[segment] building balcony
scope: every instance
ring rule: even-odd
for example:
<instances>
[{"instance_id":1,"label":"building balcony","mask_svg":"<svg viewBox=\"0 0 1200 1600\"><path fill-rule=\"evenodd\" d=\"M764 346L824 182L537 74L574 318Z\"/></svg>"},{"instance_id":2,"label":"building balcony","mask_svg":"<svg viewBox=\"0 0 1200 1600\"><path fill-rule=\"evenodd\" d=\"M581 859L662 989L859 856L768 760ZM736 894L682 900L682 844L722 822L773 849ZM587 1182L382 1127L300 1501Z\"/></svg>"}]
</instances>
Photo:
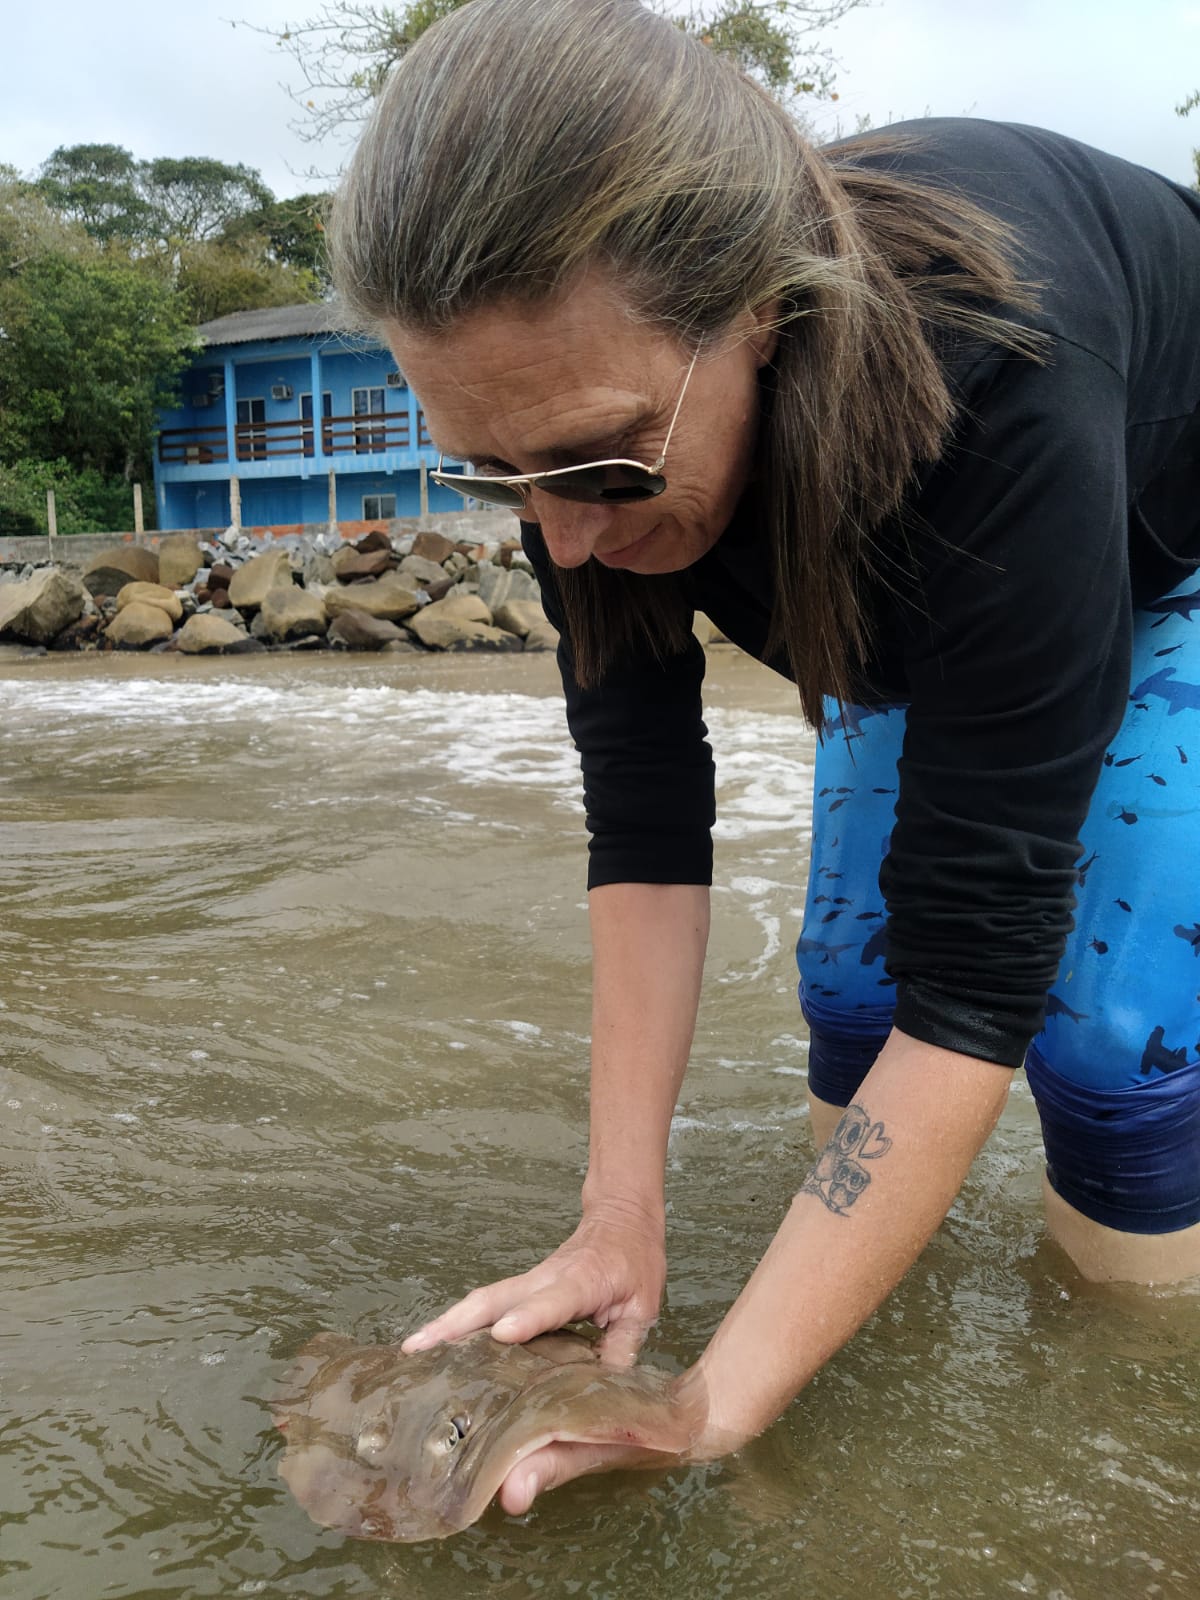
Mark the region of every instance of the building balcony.
<instances>
[{"instance_id":1,"label":"building balcony","mask_svg":"<svg viewBox=\"0 0 1200 1600\"><path fill-rule=\"evenodd\" d=\"M382 415L348 415L323 417L319 426L322 457L354 456L354 469L365 466L364 456L391 456L413 452L411 421L407 412ZM275 462L282 458L297 461L317 458L313 424L305 420L284 420L238 424L233 428L233 459L240 473L257 463ZM160 430L157 460L165 467L185 468L228 465L231 461L228 431L224 426L193 426ZM422 415L417 416L417 452L433 447ZM331 462L334 470L350 468L351 462ZM414 453L411 465L417 465L421 457Z\"/></svg>"}]
</instances>

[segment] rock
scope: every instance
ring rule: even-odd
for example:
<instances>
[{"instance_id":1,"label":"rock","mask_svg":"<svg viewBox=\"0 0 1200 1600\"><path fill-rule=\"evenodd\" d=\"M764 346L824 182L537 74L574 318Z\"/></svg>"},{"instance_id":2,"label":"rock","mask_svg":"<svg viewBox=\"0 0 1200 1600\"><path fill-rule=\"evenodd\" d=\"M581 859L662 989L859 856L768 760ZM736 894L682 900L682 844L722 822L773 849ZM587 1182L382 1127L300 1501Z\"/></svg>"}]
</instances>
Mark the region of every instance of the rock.
<instances>
[{"instance_id":1,"label":"rock","mask_svg":"<svg viewBox=\"0 0 1200 1600\"><path fill-rule=\"evenodd\" d=\"M104 635L106 641L117 648L143 648L169 638L175 630L172 619L160 606L135 599L125 604L109 624Z\"/></svg>"},{"instance_id":2,"label":"rock","mask_svg":"<svg viewBox=\"0 0 1200 1600\"><path fill-rule=\"evenodd\" d=\"M324 635L309 635L293 638L282 645L283 649L290 652L324 650L328 648L327 640Z\"/></svg>"},{"instance_id":3,"label":"rock","mask_svg":"<svg viewBox=\"0 0 1200 1600\"><path fill-rule=\"evenodd\" d=\"M344 582L350 582L356 579L378 577L396 565L395 558L390 550L379 550L363 554L355 554L352 546L347 556L339 560L335 558L334 569L338 578Z\"/></svg>"},{"instance_id":4,"label":"rock","mask_svg":"<svg viewBox=\"0 0 1200 1600\"><path fill-rule=\"evenodd\" d=\"M180 588L192 582L204 564L204 560L198 541L188 534L174 534L161 540L158 552L158 582L171 589Z\"/></svg>"},{"instance_id":5,"label":"rock","mask_svg":"<svg viewBox=\"0 0 1200 1600\"><path fill-rule=\"evenodd\" d=\"M403 631L391 622L356 608L350 608L339 613L329 627L327 636L329 643L338 647L353 650L376 650L405 639Z\"/></svg>"},{"instance_id":6,"label":"rock","mask_svg":"<svg viewBox=\"0 0 1200 1600\"><path fill-rule=\"evenodd\" d=\"M392 572L379 579L331 590L325 595L325 609L330 620L348 609L358 609L390 621L400 621L414 613L421 606L415 589L404 582L397 573Z\"/></svg>"},{"instance_id":7,"label":"rock","mask_svg":"<svg viewBox=\"0 0 1200 1600\"><path fill-rule=\"evenodd\" d=\"M518 567L515 562L509 573L509 582L505 599L510 602L530 600L541 602L541 592L536 578L529 569Z\"/></svg>"},{"instance_id":8,"label":"rock","mask_svg":"<svg viewBox=\"0 0 1200 1600\"><path fill-rule=\"evenodd\" d=\"M492 613L479 596L452 591L445 598L424 608L423 617L493 625Z\"/></svg>"},{"instance_id":9,"label":"rock","mask_svg":"<svg viewBox=\"0 0 1200 1600\"><path fill-rule=\"evenodd\" d=\"M447 577L438 582L429 585L425 591L430 601L437 601L446 597L455 587L454 579Z\"/></svg>"},{"instance_id":10,"label":"rock","mask_svg":"<svg viewBox=\"0 0 1200 1600\"><path fill-rule=\"evenodd\" d=\"M548 620L533 626L525 636L524 651L557 651L560 636L558 632Z\"/></svg>"},{"instance_id":11,"label":"rock","mask_svg":"<svg viewBox=\"0 0 1200 1600\"><path fill-rule=\"evenodd\" d=\"M116 596L118 614L130 604L144 604L158 606L174 623L182 620L183 610L182 603L172 590L160 584L136 582L125 585Z\"/></svg>"},{"instance_id":12,"label":"rock","mask_svg":"<svg viewBox=\"0 0 1200 1600\"><path fill-rule=\"evenodd\" d=\"M262 649L258 641L250 640L245 632L229 621L215 615L198 613L185 623L178 636L177 646L180 651L187 654L227 653L244 648L248 643Z\"/></svg>"},{"instance_id":13,"label":"rock","mask_svg":"<svg viewBox=\"0 0 1200 1600\"><path fill-rule=\"evenodd\" d=\"M281 642L325 634L328 624L324 602L321 598L289 583L270 588L264 597L259 615L269 638Z\"/></svg>"},{"instance_id":14,"label":"rock","mask_svg":"<svg viewBox=\"0 0 1200 1600\"><path fill-rule=\"evenodd\" d=\"M37 571L27 580L0 585L0 635L7 635L36 644L46 644L79 619L88 605L88 593L79 577L56 567L47 567Z\"/></svg>"},{"instance_id":15,"label":"rock","mask_svg":"<svg viewBox=\"0 0 1200 1600\"><path fill-rule=\"evenodd\" d=\"M506 569L511 568L514 557L523 553L523 547L519 539L509 539L501 542L498 555L500 565Z\"/></svg>"},{"instance_id":16,"label":"rock","mask_svg":"<svg viewBox=\"0 0 1200 1600\"><path fill-rule=\"evenodd\" d=\"M319 585L327 585L335 582L336 576L331 557L324 552L314 551L306 556L302 564L302 577L305 588L310 590Z\"/></svg>"},{"instance_id":17,"label":"rock","mask_svg":"<svg viewBox=\"0 0 1200 1600\"><path fill-rule=\"evenodd\" d=\"M385 552L391 556L392 548L389 536L383 531L377 529L370 531L354 543L351 548L362 555Z\"/></svg>"},{"instance_id":18,"label":"rock","mask_svg":"<svg viewBox=\"0 0 1200 1600\"><path fill-rule=\"evenodd\" d=\"M446 575L439 564L414 554L406 557L400 562L399 573L421 587L441 581Z\"/></svg>"},{"instance_id":19,"label":"rock","mask_svg":"<svg viewBox=\"0 0 1200 1600\"><path fill-rule=\"evenodd\" d=\"M440 609L444 602L425 608L407 624L410 632L429 648L451 651L470 649L519 650L522 642L514 635L481 622L444 615L430 615Z\"/></svg>"},{"instance_id":20,"label":"rock","mask_svg":"<svg viewBox=\"0 0 1200 1600\"><path fill-rule=\"evenodd\" d=\"M214 607L220 609L233 609L228 587L221 587L211 590L209 597L209 602Z\"/></svg>"},{"instance_id":21,"label":"rock","mask_svg":"<svg viewBox=\"0 0 1200 1600\"><path fill-rule=\"evenodd\" d=\"M526 601L507 601L497 608L493 615L494 625L525 638L536 624L546 621L545 613L540 602Z\"/></svg>"},{"instance_id":22,"label":"rock","mask_svg":"<svg viewBox=\"0 0 1200 1600\"><path fill-rule=\"evenodd\" d=\"M468 571L472 564L466 555L455 549L442 564L442 570L453 578L458 578Z\"/></svg>"},{"instance_id":23,"label":"rock","mask_svg":"<svg viewBox=\"0 0 1200 1600\"><path fill-rule=\"evenodd\" d=\"M418 531L413 541L412 550L413 555L439 565L445 562L456 550L452 541L439 533L427 530Z\"/></svg>"},{"instance_id":24,"label":"rock","mask_svg":"<svg viewBox=\"0 0 1200 1600\"><path fill-rule=\"evenodd\" d=\"M347 543L339 546L331 555L330 562L335 575L339 573L344 565L354 562L360 554L353 545Z\"/></svg>"},{"instance_id":25,"label":"rock","mask_svg":"<svg viewBox=\"0 0 1200 1600\"><path fill-rule=\"evenodd\" d=\"M116 595L129 581L159 583L159 560L154 551L142 546L130 543L108 549L95 556L84 571L83 583L93 596Z\"/></svg>"},{"instance_id":26,"label":"rock","mask_svg":"<svg viewBox=\"0 0 1200 1600\"><path fill-rule=\"evenodd\" d=\"M220 588L228 588L235 574L236 569L225 563L218 563L211 567L207 583L211 591Z\"/></svg>"},{"instance_id":27,"label":"rock","mask_svg":"<svg viewBox=\"0 0 1200 1600\"><path fill-rule=\"evenodd\" d=\"M471 575L477 580L480 597L492 611L511 598L512 574L508 569L486 562L479 564L477 572Z\"/></svg>"},{"instance_id":28,"label":"rock","mask_svg":"<svg viewBox=\"0 0 1200 1600\"><path fill-rule=\"evenodd\" d=\"M381 654L398 654L403 653L420 655L425 653L422 647L408 634L403 634L401 638L391 641L382 647Z\"/></svg>"},{"instance_id":29,"label":"rock","mask_svg":"<svg viewBox=\"0 0 1200 1600\"><path fill-rule=\"evenodd\" d=\"M266 594L271 588L291 582L290 554L284 549L274 549L252 558L234 572L228 589L231 605L244 612L254 611L260 607Z\"/></svg>"}]
</instances>

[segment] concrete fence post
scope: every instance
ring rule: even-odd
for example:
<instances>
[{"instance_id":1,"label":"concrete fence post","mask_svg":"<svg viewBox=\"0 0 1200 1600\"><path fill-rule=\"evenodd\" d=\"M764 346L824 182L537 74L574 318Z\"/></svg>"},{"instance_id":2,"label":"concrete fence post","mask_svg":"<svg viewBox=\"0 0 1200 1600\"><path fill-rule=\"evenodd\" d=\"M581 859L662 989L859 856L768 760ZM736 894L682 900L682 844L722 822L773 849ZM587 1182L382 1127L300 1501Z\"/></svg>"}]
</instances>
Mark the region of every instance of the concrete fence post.
<instances>
[{"instance_id":1,"label":"concrete fence post","mask_svg":"<svg viewBox=\"0 0 1200 1600\"><path fill-rule=\"evenodd\" d=\"M423 518L429 515L428 476L428 468L426 463L422 462L419 469L419 514Z\"/></svg>"},{"instance_id":2,"label":"concrete fence post","mask_svg":"<svg viewBox=\"0 0 1200 1600\"><path fill-rule=\"evenodd\" d=\"M53 560L54 552L54 540L57 534L57 526L55 492L50 488L47 492L47 510L48 548L50 559Z\"/></svg>"},{"instance_id":3,"label":"concrete fence post","mask_svg":"<svg viewBox=\"0 0 1200 1600\"><path fill-rule=\"evenodd\" d=\"M144 519L142 493L142 487L140 482L134 482L133 489L134 529L136 534L140 535L144 534Z\"/></svg>"},{"instance_id":4,"label":"concrete fence post","mask_svg":"<svg viewBox=\"0 0 1200 1600\"><path fill-rule=\"evenodd\" d=\"M336 480L336 473L334 469L330 469L328 473L328 524L330 533L336 533L338 526Z\"/></svg>"},{"instance_id":5,"label":"concrete fence post","mask_svg":"<svg viewBox=\"0 0 1200 1600\"><path fill-rule=\"evenodd\" d=\"M240 481L235 475L230 478L230 517L231 525L236 531L241 529L241 510Z\"/></svg>"}]
</instances>

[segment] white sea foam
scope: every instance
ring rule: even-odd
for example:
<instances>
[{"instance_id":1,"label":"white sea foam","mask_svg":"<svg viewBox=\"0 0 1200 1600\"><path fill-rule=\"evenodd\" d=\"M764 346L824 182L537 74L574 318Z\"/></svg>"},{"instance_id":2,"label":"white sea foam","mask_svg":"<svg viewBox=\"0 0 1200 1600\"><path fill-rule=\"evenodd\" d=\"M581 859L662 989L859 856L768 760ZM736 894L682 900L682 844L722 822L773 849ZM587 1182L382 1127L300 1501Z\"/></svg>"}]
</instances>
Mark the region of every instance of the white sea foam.
<instances>
[{"instance_id":1,"label":"white sea foam","mask_svg":"<svg viewBox=\"0 0 1200 1600\"><path fill-rule=\"evenodd\" d=\"M482 784L543 792L557 804L580 809L579 760L568 733L561 698L512 693L488 694L379 685L348 685L316 675L268 683L230 673L218 679L106 678L60 681L25 678L0 681L0 742L19 740L35 727L40 742L78 738L82 724L97 725L97 751L112 751L115 736L155 726L235 730L257 750L308 748L320 753L323 766L354 767L359 804L363 773L396 766L452 775L466 785ZM811 738L797 717L711 707L705 713L718 771L718 840L739 841L780 832L794 838L809 830L813 771Z\"/></svg>"}]
</instances>

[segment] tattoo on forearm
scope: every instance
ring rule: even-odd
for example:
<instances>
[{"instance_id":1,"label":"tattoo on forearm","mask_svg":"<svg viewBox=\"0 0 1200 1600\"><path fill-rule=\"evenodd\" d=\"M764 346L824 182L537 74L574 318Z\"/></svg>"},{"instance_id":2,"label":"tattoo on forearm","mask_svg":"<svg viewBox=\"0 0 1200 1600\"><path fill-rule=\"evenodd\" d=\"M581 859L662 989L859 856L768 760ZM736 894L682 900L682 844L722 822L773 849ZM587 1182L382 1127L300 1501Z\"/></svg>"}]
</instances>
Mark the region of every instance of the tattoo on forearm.
<instances>
[{"instance_id":1,"label":"tattoo on forearm","mask_svg":"<svg viewBox=\"0 0 1200 1600\"><path fill-rule=\"evenodd\" d=\"M885 1136L883 1122L873 1122L861 1104L853 1103L847 1107L827 1145L821 1153L815 1167L802 1185L801 1192L816 1195L830 1211L843 1216L871 1183L871 1174L864 1163L882 1158L891 1147L892 1140Z\"/></svg>"}]
</instances>

